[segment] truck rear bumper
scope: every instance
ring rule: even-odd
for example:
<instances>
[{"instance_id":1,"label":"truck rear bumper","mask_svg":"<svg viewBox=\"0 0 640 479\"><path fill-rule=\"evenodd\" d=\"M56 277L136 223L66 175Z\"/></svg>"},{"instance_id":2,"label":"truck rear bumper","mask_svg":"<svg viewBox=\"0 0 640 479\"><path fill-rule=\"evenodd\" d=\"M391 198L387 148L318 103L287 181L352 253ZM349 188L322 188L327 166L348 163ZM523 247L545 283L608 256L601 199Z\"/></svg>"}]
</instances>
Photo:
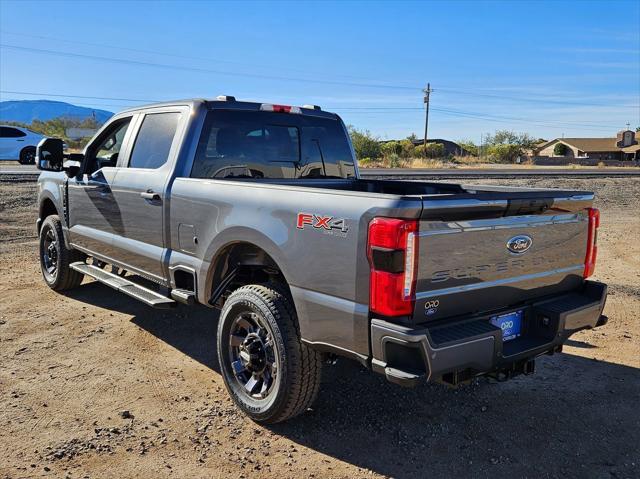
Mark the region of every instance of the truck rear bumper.
<instances>
[{"instance_id":1,"label":"truck rear bumper","mask_svg":"<svg viewBox=\"0 0 640 479\"><path fill-rule=\"evenodd\" d=\"M499 378L506 378L516 374L533 372L533 359L542 354L560 351L563 343L575 332L605 324L607 319L602 313L607 295L607 285L598 282L586 281L582 290L527 303L517 307L483 316L459 318L432 325L415 327L397 324L379 319L371 319L372 369L386 376L388 380L404 386L412 386L423 380L444 382L453 384L479 375L492 374ZM503 343L501 329L491 323L490 319L496 315L517 310L523 310L523 320L521 337Z\"/></svg>"}]
</instances>

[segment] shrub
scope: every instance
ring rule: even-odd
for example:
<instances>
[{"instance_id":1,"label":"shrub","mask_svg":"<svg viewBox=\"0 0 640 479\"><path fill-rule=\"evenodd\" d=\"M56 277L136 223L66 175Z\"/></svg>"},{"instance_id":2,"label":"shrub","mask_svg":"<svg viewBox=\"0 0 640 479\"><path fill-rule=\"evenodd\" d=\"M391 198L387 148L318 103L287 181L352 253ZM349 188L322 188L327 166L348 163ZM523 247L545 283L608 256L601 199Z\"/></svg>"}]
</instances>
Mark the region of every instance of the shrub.
<instances>
[{"instance_id":1,"label":"shrub","mask_svg":"<svg viewBox=\"0 0 640 479\"><path fill-rule=\"evenodd\" d=\"M445 149L443 144L439 143L427 143L426 147L422 145L415 147L415 157L439 158L443 158L445 155Z\"/></svg>"},{"instance_id":2,"label":"shrub","mask_svg":"<svg viewBox=\"0 0 640 479\"><path fill-rule=\"evenodd\" d=\"M412 139L404 139L406 140L402 140L398 143L400 143L401 149L399 153L402 158L410 158L414 156L415 156L415 146L411 140Z\"/></svg>"},{"instance_id":3,"label":"shrub","mask_svg":"<svg viewBox=\"0 0 640 479\"><path fill-rule=\"evenodd\" d=\"M486 149L487 155L491 161L498 163L514 163L518 157L522 154L522 148L520 145L502 144L497 145L489 145Z\"/></svg>"},{"instance_id":4,"label":"shrub","mask_svg":"<svg viewBox=\"0 0 640 479\"><path fill-rule=\"evenodd\" d=\"M478 146L471 140L459 140L461 141L457 141L457 142L460 146L461 147L472 156L478 156Z\"/></svg>"},{"instance_id":5,"label":"shrub","mask_svg":"<svg viewBox=\"0 0 640 479\"><path fill-rule=\"evenodd\" d=\"M387 157L393 154L400 155L402 150L402 146L400 142L394 141L389 141L391 142L381 143L381 151L383 156Z\"/></svg>"},{"instance_id":6,"label":"shrub","mask_svg":"<svg viewBox=\"0 0 640 479\"><path fill-rule=\"evenodd\" d=\"M355 152L358 159L367 158L374 160L380 158L382 153L381 146L377 138L373 137L369 131L361 131L350 125L348 129Z\"/></svg>"},{"instance_id":7,"label":"shrub","mask_svg":"<svg viewBox=\"0 0 640 479\"><path fill-rule=\"evenodd\" d=\"M565 156L567 152L567 146L563 143L557 143L554 147L553 154L554 152L554 156Z\"/></svg>"},{"instance_id":8,"label":"shrub","mask_svg":"<svg viewBox=\"0 0 640 479\"><path fill-rule=\"evenodd\" d=\"M392 153L386 157L386 159L390 168L397 168L401 167L401 160L399 155L395 153Z\"/></svg>"}]
</instances>

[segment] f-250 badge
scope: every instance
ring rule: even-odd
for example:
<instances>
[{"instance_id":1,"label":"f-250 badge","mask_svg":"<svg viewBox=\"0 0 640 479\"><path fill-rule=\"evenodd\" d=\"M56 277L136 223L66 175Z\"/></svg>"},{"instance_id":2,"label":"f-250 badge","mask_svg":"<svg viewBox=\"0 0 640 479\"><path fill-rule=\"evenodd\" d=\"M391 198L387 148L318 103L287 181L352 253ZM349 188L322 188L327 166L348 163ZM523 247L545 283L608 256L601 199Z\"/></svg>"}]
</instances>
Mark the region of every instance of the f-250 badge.
<instances>
[{"instance_id":1,"label":"f-250 badge","mask_svg":"<svg viewBox=\"0 0 640 479\"><path fill-rule=\"evenodd\" d=\"M309 226L316 230L321 231L325 234L333 235L342 237L346 237L348 230L346 219L342 218L338 218L316 214L306 213L298 213L297 218L297 229L304 229Z\"/></svg>"}]
</instances>

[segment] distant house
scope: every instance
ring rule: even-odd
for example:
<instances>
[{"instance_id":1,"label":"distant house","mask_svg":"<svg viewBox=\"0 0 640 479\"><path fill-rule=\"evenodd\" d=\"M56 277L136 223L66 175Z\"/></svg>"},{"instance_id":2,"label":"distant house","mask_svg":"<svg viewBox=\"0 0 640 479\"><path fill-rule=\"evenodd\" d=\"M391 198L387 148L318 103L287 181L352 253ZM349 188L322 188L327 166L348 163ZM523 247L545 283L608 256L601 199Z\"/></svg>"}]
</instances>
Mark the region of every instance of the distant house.
<instances>
[{"instance_id":1,"label":"distant house","mask_svg":"<svg viewBox=\"0 0 640 479\"><path fill-rule=\"evenodd\" d=\"M636 139L636 132L629 130L619 131L616 137L606 138L557 138L538 146L535 151L535 155L539 157L568 158L569 159L574 158L578 159L582 158L586 158L594 160L614 160L623 161L640 159L640 145ZM564 148L557 148L558 143L564 145ZM558 150L563 150L563 154L558 154Z\"/></svg>"}]
</instances>

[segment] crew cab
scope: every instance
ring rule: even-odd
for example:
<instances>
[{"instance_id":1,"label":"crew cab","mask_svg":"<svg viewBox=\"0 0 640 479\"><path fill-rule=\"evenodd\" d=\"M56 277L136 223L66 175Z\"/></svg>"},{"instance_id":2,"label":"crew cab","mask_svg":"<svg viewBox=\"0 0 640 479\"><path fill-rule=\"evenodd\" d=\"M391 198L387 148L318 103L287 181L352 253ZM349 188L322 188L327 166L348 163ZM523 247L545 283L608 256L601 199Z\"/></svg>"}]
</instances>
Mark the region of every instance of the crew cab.
<instances>
[{"instance_id":1,"label":"crew cab","mask_svg":"<svg viewBox=\"0 0 640 479\"><path fill-rule=\"evenodd\" d=\"M408 387L424 380L457 384L485 374L500 379L533 372L535 357L561 352L563 343L575 332L605 324L606 285L589 279L596 264L599 215L592 192L361 179L346 127L340 118L315 106L300 107L239 101L225 95L214 100L177 101L134 108L116 114L97 133L81 154L65 154L60 140L46 139L38 147L38 162L40 263L45 282L57 292L79 286L85 275L156 308L195 303L220 310L216 345L222 376L235 403L256 422L275 423L304 412L317 396L323 362L338 355L353 359L394 382Z\"/></svg>"}]
</instances>

